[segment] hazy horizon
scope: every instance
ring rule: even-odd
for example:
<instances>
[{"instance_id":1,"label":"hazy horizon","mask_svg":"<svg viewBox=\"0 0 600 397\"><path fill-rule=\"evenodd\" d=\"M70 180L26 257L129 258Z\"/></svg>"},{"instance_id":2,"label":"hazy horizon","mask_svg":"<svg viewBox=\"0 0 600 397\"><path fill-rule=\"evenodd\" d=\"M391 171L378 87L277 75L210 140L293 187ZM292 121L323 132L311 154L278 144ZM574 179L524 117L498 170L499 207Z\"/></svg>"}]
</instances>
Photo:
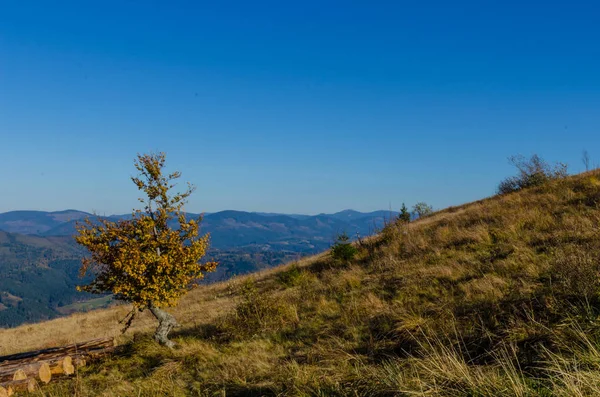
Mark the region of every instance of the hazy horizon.
<instances>
[{"instance_id":1,"label":"hazy horizon","mask_svg":"<svg viewBox=\"0 0 600 397\"><path fill-rule=\"evenodd\" d=\"M391 210L387 209L379 209L363 211L348 208L330 212L302 213L288 213L276 212L254 211L229 208L220 210L208 212L208 211L201 212L191 211L184 209L185 212L193 214L213 214L221 212L230 211L264 214L290 215L313 216L324 214L329 215L349 211L354 211L362 213L369 213L382 211L386 212ZM76 211L102 216L118 216L130 214L133 210L117 213L103 213L92 211L87 211L83 209L72 208L58 209L29 209L18 209L6 211L0 211L0 214L12 212L17 212L21 211L26 212L46 212L50 213L59 212ZM391 212L399 212L395 209L392 209Z\"/></svg>"}]
</instances>

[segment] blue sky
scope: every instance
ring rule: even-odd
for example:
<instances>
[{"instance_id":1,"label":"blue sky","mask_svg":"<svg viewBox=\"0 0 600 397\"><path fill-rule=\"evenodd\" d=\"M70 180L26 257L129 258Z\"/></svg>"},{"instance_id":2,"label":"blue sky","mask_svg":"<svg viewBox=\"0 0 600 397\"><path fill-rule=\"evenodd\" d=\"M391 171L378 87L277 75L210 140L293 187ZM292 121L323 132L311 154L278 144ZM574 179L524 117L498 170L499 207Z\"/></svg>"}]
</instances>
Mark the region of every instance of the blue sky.
<instances>
[{"instance_id":1,"label":"blue sky","mask_svg":"<svg viewBox=\"0 0 600 397\"><path fill-rule=\"evenodd\" d=\"M0 211L23 209L55 210L72 208L103 213L125 213L137 205L137 190L128 179L133 173L133 160L137 152L166 151L170 168L183 171L183 179L199 187L186 209L195 212L231 209L254 211L309 213L331 212L349 208L366 211L425 201L439 208L492 195L499 180L513 172L507 160L508 155L537 153L548 160L568 162L572 172L582 171L581 152L587 148L593 163L600 163L600 6L597 2L459 1L282 1L153 2L0 1Z\"/></svg>"}]
</instances>

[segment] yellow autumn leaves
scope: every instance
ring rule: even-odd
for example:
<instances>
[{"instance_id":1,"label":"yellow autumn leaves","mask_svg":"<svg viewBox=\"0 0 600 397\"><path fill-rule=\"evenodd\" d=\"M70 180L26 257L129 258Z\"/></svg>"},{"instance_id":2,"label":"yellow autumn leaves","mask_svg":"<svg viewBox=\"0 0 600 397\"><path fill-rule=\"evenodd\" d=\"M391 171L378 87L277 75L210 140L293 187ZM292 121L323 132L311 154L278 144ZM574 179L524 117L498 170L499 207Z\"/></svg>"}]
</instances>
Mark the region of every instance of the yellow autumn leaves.
<instances>
[{"instance_id":1,"label":"yellow autumn leaves","mask_svg":"<svg viewBox=\"0 0 600 397\"><path fill-rule=\"evenodd\" d=\"M179 172L164 176L163 169L165 162L165 153L138 155L135 165L140 175L131 179L145 195L140 201L145 203L144 210L134 210L131 219L114 221L104 219L88 220L77 226L76 242L88 249L90 256L82 260L81 275L91 273L94 278L89 284L82 286L81 290L96 293L112 292L117 299L130 302L140 309L146 308L150 303L158 307L167 307L176 305L180 297L201 278L205 272L214 270L217 264L213 262L200 263L209 246L209 235L199 235L200 219L187 220L182 208L188 196L194 191L190 184L184 193L170 194L174 180L181 176Z\"/></svg>"}]
</instances>

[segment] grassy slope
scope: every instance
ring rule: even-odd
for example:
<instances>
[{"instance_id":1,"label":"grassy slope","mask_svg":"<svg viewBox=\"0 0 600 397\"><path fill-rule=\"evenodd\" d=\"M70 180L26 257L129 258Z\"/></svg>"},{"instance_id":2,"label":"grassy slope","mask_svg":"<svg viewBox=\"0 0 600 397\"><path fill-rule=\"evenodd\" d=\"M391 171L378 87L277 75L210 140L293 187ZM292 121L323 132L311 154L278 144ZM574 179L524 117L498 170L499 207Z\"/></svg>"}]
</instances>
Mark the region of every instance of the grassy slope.
<instances>
[{"instance_id":1,"label":"grassy slope","mask_svg":"<svg viewBox=\"0 0 600 397\"><path fill-rule=\"evenodd\" d=\"M190 293L174 311L185 325L173 335L180 347L173 352L155 345L147 335L154 322L146 314L121 341L126 344L126 354L85 369L76 380L52 383L44 389L45 396L90 395L120 396L209 395L324 395L571 396L600 395L600 330L598 286L600 263L600 172L590 172L533 189L445 210L409 226L390 225L377 237L362 243L358 259L349 264L335 263L325 254L260 274L202 288ZM122 306L0 332L0 354L25 349L119 333L117 322L128 310Z\"/></svg>"}]
</instances>

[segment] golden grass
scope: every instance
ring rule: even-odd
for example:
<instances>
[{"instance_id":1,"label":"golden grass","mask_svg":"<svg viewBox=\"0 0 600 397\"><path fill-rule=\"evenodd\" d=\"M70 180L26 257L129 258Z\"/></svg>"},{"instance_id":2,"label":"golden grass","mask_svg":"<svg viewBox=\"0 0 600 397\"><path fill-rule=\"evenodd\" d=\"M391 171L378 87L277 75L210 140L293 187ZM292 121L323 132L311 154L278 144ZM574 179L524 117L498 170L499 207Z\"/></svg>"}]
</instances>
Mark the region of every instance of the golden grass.
<instances>
[{"instance_id":1,"label":"golden grass","mask_svg":"<svg viewBox=\"0 0 600 397\"><path fill-rule=\"evenodd\" d=\"M179 347L172 351L156 345L149 336L156 322L145 314L121 340L127 352L84 370L76 380L51 384L43 389L44 396L128 396L189 395L212 396L412 395L455 396L592 396L600 394L600 297L600 197L599 170L535 188L444 210L409 225L389 224L379 236L362 240L356 259L347 265L332 261L326 253L293 264L194 290L172 311L184 326L172 335ZM120 327L117 323L129 309L122 306L0 331L0 345L5 353L118 334Z\"/></svg>"},{"instance_id":2,"label":"golden grass","mask_svg":"<svg viewBox=\"0 0 600 397\"><path fill-rule=\"evenodd\" d=\"M121 335L123 324L118 323L131 311L131 306L126 304L84 313L79 313L35 324L27 324L8 329L0 329L0 355L3 355L85 341L91 339L107 337L116 337L120 343L130 340L132 335L138 332L147 332L156 327L157 323L153 316L148 312L141 313L136 319L126 335ZM236 303L231 294L231 289L250 278L260 281L270 277L276 272L289 268L289 264L275 269L269 269L247 276L239 276L225 282L195 288L182 298L178 306L170 310L176 317L183 327L187 327L210 323L220 316L232 310ZM300 266L306 266L322 258L323 254L300 260Z\"/></svg>"},{"instance_id":3,"label":"golden grass","mask_svg":"<svg viewBox=\"0 0 600 397\"><path fill-rule=\"evenodd\" d=\"M98 310L86 313L80 313L36 324L27 324L15 328L0 330L0 351L1 355L27 350L31 350L77 342L100 337L119 337L122 326L119 322L132 308L128 305L120 305L111 308ZM219 293L225 288L204 288L193 291L184 298L174 312L185 324L194 324L194 321L210 321L232 305L231 300L225 297L220 297ZM132 332L147 331L155 326L155 321L149 313L143 313L137 318L131 329ZM204 315L198 318L197 313L204 313Z\"/></svg>"}]
</instances>

